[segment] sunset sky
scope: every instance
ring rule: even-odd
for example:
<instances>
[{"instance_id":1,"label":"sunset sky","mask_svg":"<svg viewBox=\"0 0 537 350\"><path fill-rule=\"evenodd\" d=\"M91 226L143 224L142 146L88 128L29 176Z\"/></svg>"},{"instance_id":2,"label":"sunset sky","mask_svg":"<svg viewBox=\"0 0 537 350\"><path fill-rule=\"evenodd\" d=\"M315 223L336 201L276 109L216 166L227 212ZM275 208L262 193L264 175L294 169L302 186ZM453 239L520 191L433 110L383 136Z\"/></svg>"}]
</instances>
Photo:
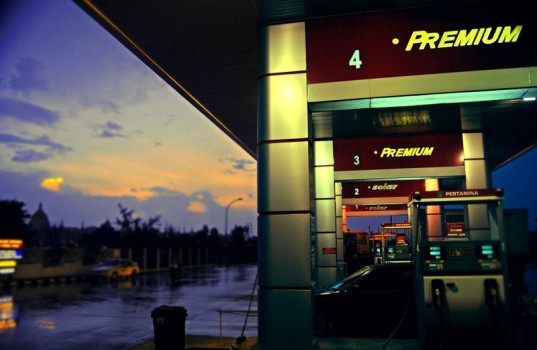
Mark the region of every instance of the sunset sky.
<instances>
[{"instance_id":1,"label":"sunset sky","mask_svg":"<svg viewBox=\"0 0 537 350\"><path fill-rule=\"evenodd\" d=\"M52 224L62 223L67 226L99 225L109 218L112 224L119 215L118 204L133 210L138 217L145 218L162 215L161 224L188 230L201 228L205 224L224 232L225 208L235 198L244 198L230 206L228 228L238 225L256 224L256 161L246 153L76 5L70 0L43 1L39 0L1 0L0 9L0 199L15 199L24 202L29 213L35 212L41 202Z\"/></svg>"},{"instance_id":2,"label":"sunset sky","mask_svg":"<svg viewBox=\"0 0 537 350\"><path fill-rule=\"evenodd\" d=\"M132 210L143 219L160 215L162 227L170 225L183 231L198 230L205 224L224 233L225 208L234 199L242 197L230 208L228 230L235 225L252 225L256 235L257 187L256 182L257 162L252 158L83 11L72 0L0 0L0 199L14 199L24 202L29 213L34 213L41 203L52 224L74 227L100 225L108 219L113 223L119 215L118 203ZM533 181L537 172L537 149L493 173L494 187L503 187L506 193L504 208L528 208L530 229L535 229L537 214L537 187Z\"/></svg>"}]
</instances>

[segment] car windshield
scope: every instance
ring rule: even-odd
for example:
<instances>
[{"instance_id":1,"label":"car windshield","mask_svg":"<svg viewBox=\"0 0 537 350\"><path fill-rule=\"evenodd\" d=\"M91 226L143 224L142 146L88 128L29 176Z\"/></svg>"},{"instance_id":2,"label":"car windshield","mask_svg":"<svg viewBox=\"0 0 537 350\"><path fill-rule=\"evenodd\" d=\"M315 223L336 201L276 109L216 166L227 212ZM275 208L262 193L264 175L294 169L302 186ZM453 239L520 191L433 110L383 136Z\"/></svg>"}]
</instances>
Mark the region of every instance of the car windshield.
<instances>
[{"instance_id":1,"label":"car windshield","mask_svg":"<svg viewBox=\"0 0 537 350\"><path fill-rule=\"evenodd\" d=\"M104 266L115 266L120 264L121 263L117 260L106 260L101 264Z\"/></svg>"},{"instance_id":2,"label":"car windshield","mask_svg":"<svg viewBox=\"0 0 537 350\"><path fill-rule=\"evenodd\" d=\"M370 273L373 269L371 266L365 266L352 274L348 276L344 279L337 282L327 287L327 290L338 291L345 290L349 285L353 284L356 279L366 275Z\"/></svg>"}]
</instances>

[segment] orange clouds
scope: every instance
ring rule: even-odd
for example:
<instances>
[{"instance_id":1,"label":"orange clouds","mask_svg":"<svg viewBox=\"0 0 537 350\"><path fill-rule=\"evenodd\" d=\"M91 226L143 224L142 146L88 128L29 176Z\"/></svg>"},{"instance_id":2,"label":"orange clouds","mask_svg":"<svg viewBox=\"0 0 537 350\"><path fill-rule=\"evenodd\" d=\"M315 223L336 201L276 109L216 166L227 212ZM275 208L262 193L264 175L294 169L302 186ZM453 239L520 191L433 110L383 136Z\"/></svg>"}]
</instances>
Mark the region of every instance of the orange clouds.
<instances>
[{"instance_id":1,"label":"orange clouds","mask_svg":"<svg viewBox=\"0 0 537 350\"><path fill-rule=\"evenodd\" d=\"M57 192L61 189L61 185L63 184L64 180L64 179L60 177L55 177L57 178L48 178L44 179L41 183L41 187L50 191Z\"/></svg>"},{"instance_id":2,"label":"orange clouds","mask_svg":"<svg viewBox=\"0 0 537 350\"><path fill-rule=\"evenodd\" d=\"M198 201L192 201L194 202L190 202L188 206L188 211L192 213L203 213L207 211L207 209L203 203Z\"/></svg>"}]
</instances>

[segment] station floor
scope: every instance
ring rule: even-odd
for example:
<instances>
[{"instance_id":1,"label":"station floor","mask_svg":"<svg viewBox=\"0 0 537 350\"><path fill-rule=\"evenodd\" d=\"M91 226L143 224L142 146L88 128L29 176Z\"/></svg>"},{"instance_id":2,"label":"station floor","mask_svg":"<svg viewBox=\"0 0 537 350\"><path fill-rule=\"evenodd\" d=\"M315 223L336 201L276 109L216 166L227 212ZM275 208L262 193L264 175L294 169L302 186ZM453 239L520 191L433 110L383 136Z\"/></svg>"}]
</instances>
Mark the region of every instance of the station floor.
<instances>
[{"instance_id":1,"label":"station floor","mask_svg":"<svg viewBox=\"0 0 537 350\"><path fill-rule=\"evenodd\" d=\"M362 339L340 338L318 339L317 346L313 349L322 350L341 350L345 349L360 350L416 350L421 349L417 345L414 339L393 339L384 347L385 339ZM257 337L246 338L243 342L237 343L237 339L233 338L223 338L208 336L191 336L185 335L185 350L258 350L259 346ZM121 350L160 350L155 347L154 339L151 338L123 349Z\"/></svg>"}]
</instances>

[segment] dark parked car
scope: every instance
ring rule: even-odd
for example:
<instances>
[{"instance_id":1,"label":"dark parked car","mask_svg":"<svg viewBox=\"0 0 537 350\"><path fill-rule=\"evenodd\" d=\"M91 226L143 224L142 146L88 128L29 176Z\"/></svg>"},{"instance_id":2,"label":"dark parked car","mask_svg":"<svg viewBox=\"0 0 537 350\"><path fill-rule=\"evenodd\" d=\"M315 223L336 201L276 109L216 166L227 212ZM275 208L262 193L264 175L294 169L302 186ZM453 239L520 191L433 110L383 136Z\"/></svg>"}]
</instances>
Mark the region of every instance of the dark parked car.
<instances>
[{"instance_id":1,"label":"dark parked car","mask_svg":"<svg viewBox=\"0 0 537 350\"><path fill-rule=\"evenodd\" d=\"M389 263L383 264L368 265L353 273L343 280L337 282L316 293L316 336L339 336L376 338L388 337L397 329L394 336L400 338L416 336L416 330L414 284L414 266L410 263ZM401 320L401 327L397 327Z\"/></svg>"}]
</instances>

